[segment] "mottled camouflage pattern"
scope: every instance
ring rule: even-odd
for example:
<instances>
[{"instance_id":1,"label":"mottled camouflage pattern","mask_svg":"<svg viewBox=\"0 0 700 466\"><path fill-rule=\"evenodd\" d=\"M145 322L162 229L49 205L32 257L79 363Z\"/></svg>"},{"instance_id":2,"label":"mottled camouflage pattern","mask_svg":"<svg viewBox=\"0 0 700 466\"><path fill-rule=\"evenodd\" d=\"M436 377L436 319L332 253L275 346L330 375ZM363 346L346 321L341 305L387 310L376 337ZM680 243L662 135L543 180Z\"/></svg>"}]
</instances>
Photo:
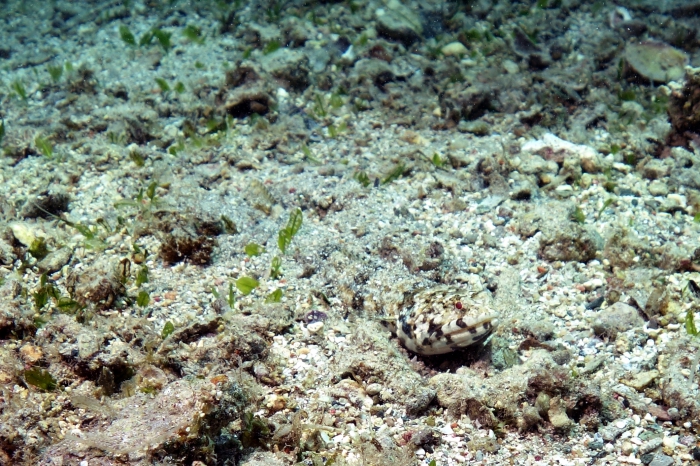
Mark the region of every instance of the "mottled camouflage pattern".
<instances>
[{"instance_id":1,"label":"mottled camouflage pattern","mask_svg":"<svg viewBox=\"0 0 700 466\"><path fill-rule=\"evenodd\" d=\"M396 333L403 346L413 352L423 355L433 355L449 353L469 346L482 340L490 334L497 325L497 313L488 306L487 296L482 293L469 291L468 287L442 285L417 292L413 297L412 302L405 303L397 316Z\"/></svg>"}]
</instances>

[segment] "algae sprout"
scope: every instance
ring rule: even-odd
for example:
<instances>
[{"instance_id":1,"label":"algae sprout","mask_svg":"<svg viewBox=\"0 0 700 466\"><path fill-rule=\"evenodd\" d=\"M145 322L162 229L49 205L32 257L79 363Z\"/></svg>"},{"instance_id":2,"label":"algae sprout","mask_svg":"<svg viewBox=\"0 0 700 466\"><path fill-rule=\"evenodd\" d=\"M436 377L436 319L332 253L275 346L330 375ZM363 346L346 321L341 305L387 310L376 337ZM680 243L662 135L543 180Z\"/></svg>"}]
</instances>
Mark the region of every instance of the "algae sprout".
<instances>
[{"instance_id":1,"label":"algae sprout","mask_svg":"<svg viewBox=\"0 0 700 466\"><path fill-rule=\"evenodd\" d=\"M247 256L250 257L258 256L262 254L265 250L266 249L262 246L258 244L254 243L250 243L245 246L244 250Z\"/></svg>"},{"instance_id":2,"label":"algae sprout","mask_svg":"<svg viewBox=\"0 0 700 466\"><path fill-rule=\"evenodd\" d=\"M406 168L403 163L399 163L381 180L381 184L384 185L388 184L396 180L402 176Z\"/></svg>"},{"instance_id":3,"label":"algae sprout","mask_svg":"<svg viewBox=\"0 0 700 466\"><path fill-rule=\"evenodd\" d=\"M695 306L693 306L686 312L685 323L684 321L686 332L693 337L700 337L700 332L695 325L694 312ZM698 363L700 363L700 348L698 348L692 361L689 379L691 386L693 386L697 370ZM693 296L696 300L700 299L700 286L693 280L689 280L687 286Z\"/></svg>"},{"instance_id":4,"label":"algae sprout","mask_svg":"<svg viewBox=\"0 0 700 466\"><path fill-rule=\"evenodd\" d=\"M291 214L286 227L281 230L278 235L278 245L283 254L285 254L287 248L296 234L302 226L303 216L300 208L296 208Z\"/></svg>"},{"instance_id":5,"label":"algae sprout","mask_svg":"<svg viewBox=\"0 0 700 466\"><path fill-rule=\"evenodd\" d=\"M53 157L53 148L48 139L44 138L39 135L38 134L35 138L34 142L37 149L41 154L49 158Z\"/></svg>"},{"instance_id":6,"label":"algae sprout","mask_svg":"<svg viewBox=\"0 0 700 466\"><path fill-rule=\"evenodd\" d=\"M244 276L236 280L236 286L244 295L248 295L260 284L257 280L251 277Z\"/></svg>"},{"instance_id":7,"label":"algae sprout","mask_svg":"<svg viewBox=\"0 0 700 466\"><path fill-rule=\"evenodd\" d=\"M280 303L283 295L282 290L278 288L279 289L276 289L266 297L265 302L266 303Z\"/></svg>"},{"instance_id":8,"label":"algae sprout","mask_svg":"<svg viewBox=\"0 0 700 466\"><path fill-rule=\"evenodd\" d=\"M47 371L38 367L34 367L25 371L24 372L24 378L27 384L31 385L46 391L53 391L57 386L57 380Z\"/></svg>"},{"instance_id":9,"label":"algae sprout","mask_svg":"<svg viewBox=\"0 0 700 466\"><path fill-rule=\"evenodd\" d=\"M171 321L167 321L164 325L163 329L161 331L161 336L164 340L165 339L175 331L175 327Z\"/></svg>"},{"instance_id":10,"label":"algae sprout","mask_svg":"<svg viewBox=\"0 0 700 466\"><path fill-rule=\"evenodd\" d=\"M121 38L123 42L130 46L136 46L136 41L135 37L131 32L128 27L124 25L120 25L119 28L119 33Z\"/></svg>"},{"instance_id":11,"label":"algae sprout","mask_svg":"<svg viewBox=\"0 0 700 466\"><path fill-rule=\"evenodd\" d=\"M28 98L27 92L25 87L21 81L17 80L16 80L11 83L11 88L22 100L26 102Z\"/></svg>"}]
</instances>

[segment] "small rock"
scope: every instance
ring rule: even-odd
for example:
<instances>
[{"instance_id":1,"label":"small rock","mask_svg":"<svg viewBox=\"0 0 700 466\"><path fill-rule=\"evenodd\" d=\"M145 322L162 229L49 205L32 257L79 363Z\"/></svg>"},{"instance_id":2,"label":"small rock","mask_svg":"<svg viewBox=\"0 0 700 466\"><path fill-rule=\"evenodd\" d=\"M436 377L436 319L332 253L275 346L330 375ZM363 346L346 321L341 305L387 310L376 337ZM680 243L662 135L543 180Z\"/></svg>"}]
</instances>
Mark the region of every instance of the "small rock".
<instances>
[{"instance_id":1,"label":"small rock","mask_svg":"<svg viewBox=\"0 0 700 466\"><path fill-rule=\"evenodd\" d=\"M27 344L21 347L19 351L23 361L29 364L33 364L40 360L43 356L41 348L36 346L30 345Z\"/></svg>"},{"instance_id":2,"label":"small rock","mask_svg":"<svg viewBox=\"0 0 700 466\"><path fill-rule=\"evenodd\" d=\"M335 167L331 166L322 166L317 169L319 176L331 176L335 175Z\"/></svg>"},{"instance_id":3,"label":"small rock","mask_svg":"<svg viewBox=\"0 0 700 466\"><path fill-rule=\"evenodd\" d=\"M542 236L540 240L540 255L545 259L551 261L571 261L586 262L595 258L597 252L603 248L604 243L602 237L593 227L585 226L572 222L564 222L559 228L555 227L542 232Z\"/></svg>"},{"instance_id":4,"label":"small rock","mask_svg":"<svg viewBox=\"0 0 700 466\"><path fill-rule=\"evenodd\" d=\"M593 323L593 329L596 335L601 336L607 336L614 340L617 336L617 334L634 328L643 327L644 321L636 309L625 303L618 302L601 311Z\"/></svg>"},{"instance_id":5,"label":"small rock","mask_svg":"<svg viewBox=\"0 0 700 466\"><path fill-rule=\"evenodd\" d=\"M437 443L439 440L433 431L429 429L421 429L421 430L414 432L411 438L411 443L417 446L421 446L433 444Z\"/></svg>"},{"instance_id":6,"label":"small rock","mask_svg":"<svg viewBox=\"0 0 700 466\"><path fill-rule=\"evenodd\" d=\"M519 68L518 64L511 60L505 59L502 63L502 65L505 71L509 74L516 74L520 71Z\"/></svg>"},{"instance_id":7,"label":"small rock","mask_svg":"<svg viewBox=\"0 0 700 466\"><path fill-rule=\"evenodd\" d=\"M594 358L587 362L583 369L579 370L581 374L589 374L594 372L598 370L607 359L606 356L600 356L595 358Z\"/></svg>"},{"instance_id":8,"label":"small rock","mask_svg":"<svg viewBox=\"0 0 700 466\"><path fill-rule=\"evenodd\" d=\"M521 151L540 155L549 160L559 159L562 161L567 157L573 157L581 160L584 170L588 172L595 172L600 171L600 161L598 153L592 148L588 146L575 144L560 138L551 133L547 133L539 140L529 141L523 144Z\"/></svg>"},{"instance_id":9,"label":"small rock","mask_svg":"<svg viewBox=\"0 0 700 466\"><path fill-rule=\"evenodd\" d=\"M0 237L0 264L7 265L12 264L17 258L14 252L13 248L7 241Z\"/></svg>"},{"instance_id":10,"label":"small rock","mask_svg":"<svg viewBox=\"0 0 700 466\"><path fill-rule=\"evenodd\" d=\"M679 439L679 443L685 446L690 446L695 444L696 440L695 436L691 435L685 435Z\"/></svg>"},{"instance_id":11,"label":"small rock","mask_svg":"<svg viewBox=\"0 0 700 466\"><path fill-rule=\"evenodd\" d=\"M550 401L550 408L548 412L548 416L551 423L555 429L562 430L568 429L572 424L571 419L567 416L566 411L564 404L560 398L556 397Z\"/></svg>"},{"instance_id":12,"label":"small rock","mask_svg":"<svg viewBox=\"0 0 700 466\"><path fill-rule=\"evenodd\" d=\"M26 247L30 247L37 238L37 234L33 228L27 224L18 222L10 225L11 230L15 239Z\"/></svg>"},{"instance_id":13,"label":"small rock","mask_svg":"<svg viewBox=\"0 0 700 466\"><path fill-rule=\"evenodd\" d=\"M441 50L444 56L451 56L453 55L458 56L466 55L468 51L466 47L460 42L452 42L444 46Z\"/></svg>"},{"instance_id":14,"label":"small rock","mask_svg":"<svg viewBox=\"0 0 700 466\"><path fill-rule=\"evenodd\" d=\"M542 415L546 414L550 407L551 397L544 392L540 392L537 397L535 402L535 406L538 410L539 414Z\"/></svg>"},{"instance_id":15,"label":"small rock","mask_svg":"<svg viewBox=\"0 0 700 466\"><path fill-rule=\"evenodd\" d=\"M0 383L3 384L7 384L13 381L14 380L14 376L10 373L6 371L2 370L0 370Z\"/></svg>"},{"instance_id":16,"label":"small rock","mask_svg":"<svg viewBox=\"0 0 700 466\"><path fill-rule=\"evenodd\" d=\"M621 446L621 450L624 455L630 455L634 450L634 445L629 441L624 441Z\"/></svg>"},{"instance_id":17,"label":"small rock","mask_svg":"<svg viewBox=\"0 0 700 466\"><path fill-rule=\"evenodd\" d=\"M587 189L591 186L593 181L593 177L588 173L584 173L581 177L579 181L579 186L583 189ZM583 167L585 171L585 169L582 164L582 169Z\"/></svg>"},{"instance_id":18,"label":"small rock","mask_svg":"<svg viewBox=\"0 0 700 466\"><path fill-rule=\"evenodd\" d=\"M420 20L412 9L407 6L402 4L399 0L391 0L386 4L386 8L379 8L376 13L377 27L377 32L384 37L402 42L404 45L408 46L419 40L423 33L423 29Z\"/></svg>"},{"instance_id":19,"label":"small rock","mask_svg":"<svg viewBox=\"0 0 700 466\"><path fill-rule=\"evenodd\" d=\"M628 38L641 36L647 29L647 24L640 20L628 20L622 22L618 24L618 29L623 37Z\"/></svg>"},{"instance_id":20,"label":"small rock","mask_svg":"<svg viewBox=\"0 0 700 466\"><path fill-rule=\"evenodd\" d=\"M628 420L624 419L619 419L603 427L600 428L599 431L604 441L608 442L612 442L624 432L626 431L629 424Z\"/></svg>"},{"instance_id":21,"label":"small rock","mask_svg":"<svg viewBox=\"0 0 700 466\"><path fill-rule=\"evenodd\" d=\"M38 269L42 272L52 273L59 270L71 259L72 252L69 248L61 248L50 253L43 259L37 263Z\"/></svg>"},{"instance_id":22,"label":"small rock","mask_svg":"<svg viewBox=\"0 0 700 466\"><path fill-rule=\"evenodd\" d=\"M416 415L424 412L436 397L436 389L426 387L422 389L416 389L414 393L406 400L406 413L410 415Z\"/></svg>"},{"instance_id":23,"label":"small rock","mask_svg":"<svg viewBox=\"0 0 700 466\"><path fill-rule=\"evenodd\" d=\"M644 107L640 104L634 101L625 101L622 105L619 113L621 117L634 119L635 118L640 118L645 111Z\"/></svg>"},{"instance_id":24,"label":"small rock","mask_svg":"<svg viewBox=\"0 0 700 466\"><path fill-rule=\"evenodd\" d=\"M684 87L671 93L671 97L668 108L668 112L671 123L676 133L681 134L687 131L696 131L700 123L700 115L697 111L697 105L700 97L697 93L698 86L700 85L700 69L696 68L689 68L686 74L686 82ZM679 166L688 166L685 162L693 159L690 152L680 147L675 147L670 151ZM691 169L679 170L686 176L693 178L691 174L695 174L700 180L700 174L697 169L691 170L697 167L690 167Z\"/></svg>"},{"instance_id":25,"label":"small rock","mask_svg":"<svg viewBox=\"0 0 700 466\"><path fill-rule=\"evenodd\" d=\"M662 442L664 447L668 449L674 449L679 446L678 440L679 436L677 435L668 435L663 438ZM690 429L690 426L686 427Z\"/></svg>"},{"instance_id":26,"label":"small rock","mask_svg":"<svg viewBox=\"0 0 700 466\"><path fill-rule=\"evenodd\" d=\"M700 447L694 447L691 451L691 453L693 457L694 460L699 461L700 461Z\"/></svg>"},{"instance_id":27,"label":"small rock","mask_svg":"<svg viewBox=\"0 0 700 466\"><path fill-rule=\"evenodd\" d=\"M661 407L652 404L648 408L648 413L655 417L660 421L671 421L672 419L667 410Z\"/></svg>"},{"instance_id":28,"label":"small rock","mask_svg":"<svg viewBox=\"0 0 700 466\"><path fill-rule=\"evenodd\" d=\"M370 383L372 384L367 385L366 390L365 390L368 395L372 396L376 395L380 393L382 389L382 385L378 383Z\"/></svg>"},{"instance_id":29,"label":"small rock","mask_svg":"<svg viewBox=\"0 0 700 466\"><path fill-rule=\"evenodd\" d=\"M466 133L471 133L476 135L483 136L490 134L490 126L486 122L479 120L474 121L461 121L458 125L457 129L461 132Z\"/></svg>"},{"instance_id":30,"label":"small rock","mask_svg":"<svg viewBox=\"0 0 700 466\"><path fill-rule=\"evenodd\" d=\"M648 80L658 82L667 82L680 79L684 76L684 69L688 62L688 57L685 53L666 44L655 41L651 41L639 42L633 41L625 47L624 56L625 60L632 69Z\"/></svg>"},{"instance_id":31,"label":"small rock","mask_svg":"<svg viewBox=\"0 0 700 466\"><path fill-rule=\"evenodd\" d=\"M655 180L650 183L648 188L649 192L653 196L666 196L669 191L667 184L664 182L659 180Z\"/></svg>"},{"instance_id":32,"label":"small rock","mask_svg":"<svg viewBox=\"0 0 700 466\"><path fill-rule=\"evenodd\" d=\"M643 455L653 451L662 445L662 437L658 437L647 441L642 444L639 448L639 454Z\"/></svg>"},{"instance_id":33,"label":"small rock","mask_svg":"<svg viewBox=\"0 0 700 466\"><path fill-rule=\"evenodd\" d=\"M587 281L582 284L583 287L588 291L589 291L602 287L604 284L603 280L599 278L594 278L592 279Z\"/></svg>"},{"instance_id":34,"label":"small rock","mask_svg":"<svg viewBox=\"0 0 700 466\"><path fill-rule=\"evenodd\" d=\"M654 458L649 465L650 466L671 466L674 462L673 458L670 457L662 453L658 453Z\"/></svg>"},{"instance_id":35,"label":"small rock","mask_svg":"<svg viewBox=\"0 0 700 466\"><path fill-rule=\"evenodd\" d=\"M351 82L359 84L368 85L372 84L381 86L396 79L395 73L395 69L391 67L388 63L382 60L362 58L355 63L349 76Z\"/></svg>"},{"instance_id":36,"label":"small rock","mask_svg":"<svg viewBox=\"0 0 700 466\"><path fill-rule=\"evenodd\" d=\"M536 320L531 322L524 322L521 327L523 331L532 334L537 340L541 342L549 340L553 337L555 332L555 328L553 324L546 320Z\"/></svg>"},{"instance_id":37,"label":"small rock","mask_svg":"<svg viewBox=\"0 0 700 466\"><path fill-rule=\"evenodd\" d=\"M315 334L319 332L323 327L325 323L318 321L311 323L307 325L307 328L310 333Z\"/></svg>"},{"instance_id":38,"label":"small rock","mask_svg":"<svg viewBox=\"0 0 700 466\"><path fill-rule=\"evenodd\" d=\"M510 194L511 199L516 200L530 200L536 188L533 183L527 180L521 180L513 185Z\"/></svg>"},{"instance_id":39,"label":"small rock","mask_svg":"<svg viewBox=\"0 0 700 466\"><path fill-rule=\"evenodd\" d=\"M523 409L521 419L523 421L519 425L520 430L526 430L538 425L542 420L536 407L528 406Z\"/></svg>"},{"instance_id":40,"label":"small rock","mask_svg":"<svg viewBox=\"0 0 700 466\"><path fill-rule=\"evenodd\" d=\"M659 371L655 370L650 371L646 371L635 374L631 380L621 382L639 391L643 390L646 387L655 379L659 376Z\"/></svg>"},{"instance_id":41,"label":"small rock","mask_svg":"<svg viewBox=\"0 0 700 466\"><path fill-rule=\"evenodd\" d=\"M602 439L596 439L588 443L588 448L592 450L599 450L603 449L604 445L604 443Z\"/></svg>"},{"instance_id":42,"label":"small rock","mask_svg":"<svg viewBox=\"0 0 700 466\"><path fill-rule=\"evenodd\" d=\"M670 169L671 168L660 160L654 159L645 164L642 170L642 175L646 178L652 180L657 180L664 177L668 176Z\"/></svg>"},{"instance_id":43,"label":"small rock","mask_svg":"<svg viewBox=\"0 0 700 466\"><path fill-rule=\"evenodd\" d=\"M502 203L506 200L503 196L496 194L497 195L492 195L485 198L481 201L477 207L476 213L480 214L486 213L492 211Z\"/></svg>"},{"instance_id":44,"label":"small rock","mask_svg":"<svg viewBox=\"0 0 700 466\"><path fill-rule=\"evenodd\" d=\"M524 154L522 160L518 169L521 174L531 174L554 173L558 172L558 166L556 162L546 160L542 157L538 155L530 155Z\"/></svg>"},{"instance_id":45,"label":"small rock","mask_svg":"<svg viewBox=\"0 0 700 466\"><path fill-rule=\"evenodd\" d=\"M461 244L467 245L472 244L473 244L477 241L479 237L477 233L471 232L467 233L466 233L462 239Z\"/></svg>"},{"instance_id":46,"label":"small rock","mask_svg":"<svg viewBox=\"0 0 700 466\"><path fill-rule=\"evenodd\" d=\"M560 349L562 350L553 351L551 354L552 358L557 364L561 365L565 365L569 363L572 357L571 353L566 349Z\"/></svg>"},{"instance_id":47,"label":"small rock","mask_svg":"<svg viewBox=\"0 0 700 466\"><path fill-rule=\"evenodd\" d=\"M300 92L307 88L310 83L310 76L311 70L309 64L309 60L306 54L296 50L282 47L277 51L264 56L259 59L261 67L267 74L271 76L286 89Z\"/></svg>"}]
</instances>

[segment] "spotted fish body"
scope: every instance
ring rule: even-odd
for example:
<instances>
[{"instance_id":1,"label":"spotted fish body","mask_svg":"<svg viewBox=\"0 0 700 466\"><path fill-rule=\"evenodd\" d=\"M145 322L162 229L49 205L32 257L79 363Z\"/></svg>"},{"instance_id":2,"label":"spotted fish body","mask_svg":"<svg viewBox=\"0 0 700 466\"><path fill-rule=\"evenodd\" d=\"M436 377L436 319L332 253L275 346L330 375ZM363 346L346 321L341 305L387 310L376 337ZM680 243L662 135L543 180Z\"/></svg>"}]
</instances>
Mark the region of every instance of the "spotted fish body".
<instances>
[{"instance_id":1,"label":"spotted fish body","mask_svg":"<svg viewBox=\"0 0 700 466\"><path fill-rule=\"evenodd\" d=\"M442 285L420 291L413 295L412 302L405 303L399 312L396 321L396 333L403 346L415 353L423 355L435 355L448 353L467 347L484 339L495 329L498 323L496 312L489 307L487 297L482 293L472 292L466 287Z\"/></svg>"}]
</instances>

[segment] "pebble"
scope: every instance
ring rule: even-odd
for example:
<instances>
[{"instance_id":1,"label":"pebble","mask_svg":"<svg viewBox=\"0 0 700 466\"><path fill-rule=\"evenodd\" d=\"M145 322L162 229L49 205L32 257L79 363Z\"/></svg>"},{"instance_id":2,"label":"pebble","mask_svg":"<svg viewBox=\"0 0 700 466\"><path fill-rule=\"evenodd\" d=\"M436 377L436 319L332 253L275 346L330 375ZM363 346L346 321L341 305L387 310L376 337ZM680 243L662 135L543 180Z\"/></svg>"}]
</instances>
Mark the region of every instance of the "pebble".
<instances>
[{"instance_id":1,"label":"pebble","mask_svg":"<svg viewBox=\"0 0 700 466\"><path fill-rule=\"evenodd\" d=\"M622 443L621 450L624 455L629 456L634 450L634 446L630 441L626 441Z\"/></svg>"},{"instance_id":2,"label":"pebble","mask_svg":"<svg viewBox=\"0 0 700 466\"><path fill-rule=\"evenodd\" d=\"M700 447L696 447L691 450L692 456L694 460L700 461Z\"/></svg>"},{"instance_id":3,"label":"pebble","mask_svg":"<svg viewBox=\"0 0 700 466\"><path fill-rule=\"evenodd\" d=\"M624 419L619 420L615 421L609 425L601 428L600 433L602 437L606 442L610 442L614 440L622 434L626 430L628 423L628 421ZM610 444L606 444L606 448L607 446Z\"/></svg>"},{"instance_id":4,"label":"pebble","mask_svg":"<svg viewBox=\"0 0 700 466\"><path fill-rule=\"evenodd\" d=\"M615 427L619 429L624 429L626 428L628 424L628 420L619 420L614 423Z\"/></svg>"},{"instance_id":5,"label":"pebble","mask_svg":"<svg viewBox=\"0 0 700 466\"><path fill-rule=\"evenodd\" d=\"M650 440L642 444L639 448L639 454L642 455L650 452L656 449L661 446L663 442L662 438L658 437Z\"/></svg>"},{"instance_id":6,"label":"pebble","mask_svg":"<svg viewBox=\"0 0 700 466\"><path fill-rule=\"evenodd\" d=\"M625 457L627 456L622 456L618 458L619 463L634 464L641 464L641 460L633 456Z\"/></svg>"},{"instance_id":7,"label":"pebble","mask_svg":"<svg viewBox=\"0 0 700 466\"><path fill-rule=\"evenodd\" d=\"M617 302L608 308L601 310L597 317L593 323L593 329L596 335L604 335L614 339L617 334L635 328L644 326L644 322L636 309L629 305L621 302Z\"/></svg>"},{"instance_id":8,"label":"pebble","mask_svg":"<svg viewBox=\"0 0 700 466\"><path fill-rule=\"evenodd\" d=\"M604 443L602 439L596 439L588 443L588 448L591 450L600 450L604 447Z\"/></svg>"},{"instance_id":9,"label":"pebble","mask_svg":"<svg viewBox=\"0 0 700 466\"><path fill-rule=\"evenodd\" d=\"M650 183L648 187L649 193L653 196L664 196L668 195L669 190L666 183L659 180L655 180Z\"/></svg>"},{"instance_id":10,"label":"pebble","mask_svg":"<svg viewBox=\"0 0 700 466\"><path fill-rule=\"evenodd\" d=\"M21 243L25 246L30 247L37 237L33 229L27 225L23 223L18 222L10 225L10 228L15 239Z\"/></svg>"},{"instance_id":11,"label":"pebble","mask_svg":"<svg viewBox=\"0 0 700 466\"><path fill-rule=\"evenodd\" d=\"M468 53L468 49L460 42L452 42L444 46L441 50L444 56L456 56L465 55Z\"/></svg>"},{"instance_id":12,"label":"pebble","mask_svg":"<svg viewBox=\"0 0 700 466\"><path fill-rule=\"evenodd\" d=\"M43 357L43 353L40 347L31 345L25 345L20 348L20 354L22 358L26 363L33 364L35 363Z\"/></svg>"},{"instance_id":13,"label":"pebble","mask_svg":"<svg viewBox=\"0 0 700 466\"><path fill-rule=\"evenodd\" d=\"M511 60L507 59L502 62L502 65L505 71L509 74L516 74L520 72L518 64Z\"/></svg>"},{"instance_id":14,"label":"pebble","mask_svg":"<svg viewBox=\"0 0 700 466\"><path fill-rule=\"evenodd\" d=\"M377 395L380 393L382 389L382 385L378 383L372 383L366 386L366 393L371 396Z\"/></svg>"},{"instance_id":15,"label":"pebble","mask_svg":"<svg viewBox=\"0 0 700 466\"><path fill-rule=\"evenodd\" d=\"M678 445L678 435L675 435L671 436L667 436L663 438L663 445L668 448L673 449Z\"/></svg>"},{"instance_id":16,"label":"pebble","mask_svg":"<svg viewBox=\"0 0 700 466\"><path fill-rule=\"evenodd\" d=\"M480 120L467 122L468 121L461 121L458 125L458 131L465 133L470 133L483 136L490 134L490 129L489 124L485 122Z\"/></svg>"},{"instance_id":17,"label":"pebble","mask_svg":"<svg viewBox=\"0 0 700 466\"><path fill-rule=\"evenodd\" d=\"M318 321L317 322L313 322L307 325L307 328L310 333L314 334L318 333L323 327L325 323Z\"/></svg>"},{"instance_id":18,"label":"pebble","mask_svg":"<svg viewBox=\"0 0 700 466\"><path fill-rule=\"evenodd\" d=\"M671 466L674 462L673 458L661 453L658 453L654 458L649 465L650 466Z\"/></svg>"},{"instance_id":19,"label":"pebble","mask_svg":"<svg viewBox=\"0 0 700 466\"><path fill-rule=\"evenodd\" d=\"M586 281L588 282L583 283L583 287L588 291L602 287L604 284L603 280L599 278L595 278L593 279Z\"/></svg>"},{"instance_id":20,"label":"pebble","mask_svg":"<svg viewBox=\"0 0 700 466\"><path fill-rule=\"evenodd\" d=\"M452 435L454 432L451 426L450 425L446 425L439 429L439 431L443 434L448 435Z\"/></svg>"}]
</instances>

